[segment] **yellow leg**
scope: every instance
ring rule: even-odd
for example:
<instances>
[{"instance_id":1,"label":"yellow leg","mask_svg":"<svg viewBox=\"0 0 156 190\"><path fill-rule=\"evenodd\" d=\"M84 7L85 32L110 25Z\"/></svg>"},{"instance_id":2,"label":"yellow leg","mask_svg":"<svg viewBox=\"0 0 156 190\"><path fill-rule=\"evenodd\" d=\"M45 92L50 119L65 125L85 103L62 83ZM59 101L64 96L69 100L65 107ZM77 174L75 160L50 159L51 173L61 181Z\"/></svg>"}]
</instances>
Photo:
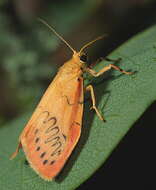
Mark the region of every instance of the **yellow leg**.
<instances>
[{"instance_id":1,"label":"yellow leg","mask_svg":"<svg viewBox=\"0 0 156 190\"><path fill-rule=\"evenodd\" d=\"M95 96L93 86L91 85L89 85L86 87L86 91L90 91L92 101L92 105L91 109L94 109L96 113L100 120L101 120L105 121L103 116L101 115L95 104L96 104Z\"/></svg>"},{"instance_id":2,"label":"yellow leg","mask_svg":"<svg viewBox=\"0 0 156 190\"><path fill-rule=\"evenodd\" d=\"M15 151L11 156L10 158L11 160L15 158L18 153L20 148L22 148L22 147L21 143L19 143Z\"/></svg>"},{"instance_id":3,"label":"yellow leg","mask_svg":"<svg viewBox=\"0 0 156 190\"><path fill-rule=\"evenodd\" d=\"M92 76L97 77L101 75L105 72L111 69L114 69L119 71L123 73L129 75L134 73L132 72L128 72L124 70L123 70L120 68L112 64L108 64L110 65L104 67L98 72L95 71L89 68L86 68L86 72L90 73ZM90 91L92 100L92 105L91 109L94 109L95 110L97 114L100 119L100 120L104 120L105 122L104 118L100 113L97 108L95 104L95 96L94 91L92 85L88 85L86 88L87 91Z\"/></svg>"},{"instance_id":4,"label":"yellow leg","mask_svg":"<svg viewBox=\"0 0 156 190\"><path fill-rule=\"evenodd\" d=\"M104 67L98 72L95 71L89 68L86 68L86 71L92 75L92 76L97 77L101 75L105 72L111 69L114 69L119 71L123 73L128 75L133 74L133 72L129 72L125 71L118 67L112 64L108 64L110 65Z\"/></svg>"}]
</instances>

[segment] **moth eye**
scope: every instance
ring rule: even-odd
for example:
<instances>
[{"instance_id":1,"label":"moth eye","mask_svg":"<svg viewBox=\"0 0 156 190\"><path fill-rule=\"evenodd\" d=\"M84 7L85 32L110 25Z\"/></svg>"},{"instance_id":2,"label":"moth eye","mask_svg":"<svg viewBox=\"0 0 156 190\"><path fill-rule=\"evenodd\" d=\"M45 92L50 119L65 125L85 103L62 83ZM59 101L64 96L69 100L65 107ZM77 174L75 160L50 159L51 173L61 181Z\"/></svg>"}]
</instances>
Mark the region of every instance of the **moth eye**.
<instances>
[{"instance_id":1,"label":"moth eye","mask_svg":"<svg viewBox=\"0 0 156 190\"><path fill-rule=\"evenodd\" d=\"M80 60L83 62L87 62L87 56L84 54L80 56Z\"/></svg>"}]
</instances>

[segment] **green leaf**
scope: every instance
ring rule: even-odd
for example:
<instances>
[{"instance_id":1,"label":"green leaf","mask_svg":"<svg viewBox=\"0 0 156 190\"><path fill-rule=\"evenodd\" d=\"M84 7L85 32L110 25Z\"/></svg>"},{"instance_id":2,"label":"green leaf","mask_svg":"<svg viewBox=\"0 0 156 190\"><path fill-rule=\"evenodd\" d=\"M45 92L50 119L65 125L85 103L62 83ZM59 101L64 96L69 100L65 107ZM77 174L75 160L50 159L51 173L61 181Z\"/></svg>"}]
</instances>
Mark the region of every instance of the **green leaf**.
<instances>
[{"instance_id":1,"label":"green leaf","mask_svg":"<svg viewBox=\"0 0 156 190\"><path fill-rule=\"evenodd\" d=\"M156 47L155 35L156 33L156 26L155 26L133 38L112 53L109 57L112 58L123 58L119 66L125 70L138 71L134 74L129 76L127 75L121 74L117 71L112 71L104 76L114 76L109 78L103 82L99 82L102 78L93 80L98 84L95 87L97 97L96 98L98 102L98 107L104 115L107 121L106 123L101 122L96 115L91 111L89 111L89 101L85 106L81 139L62 172L60 174L57 179L51 182L47 182L38 177L38 176L25 162L25 156L21 150L20 153L13 161L9 161L9 157L16 147L18 137L28 119L28 115L25 115L4 127L0 128L0 142L1 146L0 151L0 163L1 168L0 179L0 184L1 190L25 190L29 189L38 190L49 190L53 189L66 190L74 189L87 179L103 163L136 120L138 119L147 108L156 98ZM96 66L97 71L104 66L103 65L108 64L108 62L102 62Z\"/></svg>"}]
</instances>

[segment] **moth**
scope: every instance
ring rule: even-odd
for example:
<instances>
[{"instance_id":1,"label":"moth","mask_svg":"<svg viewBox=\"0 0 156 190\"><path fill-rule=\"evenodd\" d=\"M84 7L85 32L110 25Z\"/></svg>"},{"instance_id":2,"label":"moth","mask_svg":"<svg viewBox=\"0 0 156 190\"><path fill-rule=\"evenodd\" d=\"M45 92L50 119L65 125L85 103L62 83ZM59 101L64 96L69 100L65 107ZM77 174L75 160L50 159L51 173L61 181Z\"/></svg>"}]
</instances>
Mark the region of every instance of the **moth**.
<instances>
[{"instance_id":1,"label":"moth","mask_svg":"<svg viewBox=\"0 0 156 190\"><path fill-rule=\"evenodd\" d=\"M92 107L95 111L100 120L104 120L104 118L101 114L96 106L94 91L92 85L85 87L83 85L83 73L86 72L90 74L95 77L99 76L111 69L117 70L125 74L132 74L131 72L127 72L112 64L107 65L98 72L97 72L87 66L87 57L83 50L85 49L96 41L101 39L103 36L99 37L83 46L79 51L75 51L56 31L43 20L39 18L39 20L51 29L71 50L73 54L72 58L63 65L60 69L43 96L29 121L26 125L19 138L19 142L18 146L16 150L11 157L12 160L17 154L20 148L22 148L30 165L40 177L44 179L49 181L53 179L61 170L70 156L80 137L82 124L83 110L84 92L89 91L91 95L92 103Z\"/></svg>"}]
</instances>

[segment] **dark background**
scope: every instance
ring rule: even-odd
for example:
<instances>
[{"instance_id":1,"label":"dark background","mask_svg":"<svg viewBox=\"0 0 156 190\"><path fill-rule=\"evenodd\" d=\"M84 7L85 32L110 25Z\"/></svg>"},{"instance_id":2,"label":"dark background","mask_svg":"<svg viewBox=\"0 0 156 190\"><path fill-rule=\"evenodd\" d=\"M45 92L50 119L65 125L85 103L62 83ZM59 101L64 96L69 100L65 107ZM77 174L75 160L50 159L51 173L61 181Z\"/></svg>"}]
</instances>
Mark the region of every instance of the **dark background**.
<instances>
[{"instance_id":1,"label":"dark background","mask_svg":"<svg viewBox=\"0 0 156 190\"><path fill-rule=\"evenodd\" d=\"M104 33L110 34L107 38L88 50L88 54L93 62L100 57L107 56L113 50L121 44L137 33L155 24L156 20L156 0L94 0L90 1L86 0L72 1L74 0L58 1L54 0L48 1L38 0L16 0L12 1L4 0L0 2L0 84L1 88L0 93L0 127L21 115L23 113L28 112L36 100L41 96L56 72L56 69L71 57L71 53L66 46L58 41L45 26L37 22L37 17L43 18L59 32L74 48L79 49L83 44ZM78 188L78 190L95 188L99 189L148 189L152 190L156 189L155 180L155 165L154 146L155 134L154 132L156 103L154 103L143 115L119 144L115 150L106 162L94 175Z\"/></svg>"},{"instance_id":2,"label":"dark background","mask_svg":"<svg viewBox=\"0 0 156 190\"><path fill-rule=\"evenodd\" d=\"M144 190L155 190L156 188L155 177L156 167L155 160L156 162L155 149L155 130L156 116L155 118L156 103L155 103L149 107L149 108L142 116L134 125L129 132L119 144L112 154L102 167L99 168L96 173L77 189L78 190L101 189L118 189L125 190L123 189Z\"/></svg>"}]
</instances>

